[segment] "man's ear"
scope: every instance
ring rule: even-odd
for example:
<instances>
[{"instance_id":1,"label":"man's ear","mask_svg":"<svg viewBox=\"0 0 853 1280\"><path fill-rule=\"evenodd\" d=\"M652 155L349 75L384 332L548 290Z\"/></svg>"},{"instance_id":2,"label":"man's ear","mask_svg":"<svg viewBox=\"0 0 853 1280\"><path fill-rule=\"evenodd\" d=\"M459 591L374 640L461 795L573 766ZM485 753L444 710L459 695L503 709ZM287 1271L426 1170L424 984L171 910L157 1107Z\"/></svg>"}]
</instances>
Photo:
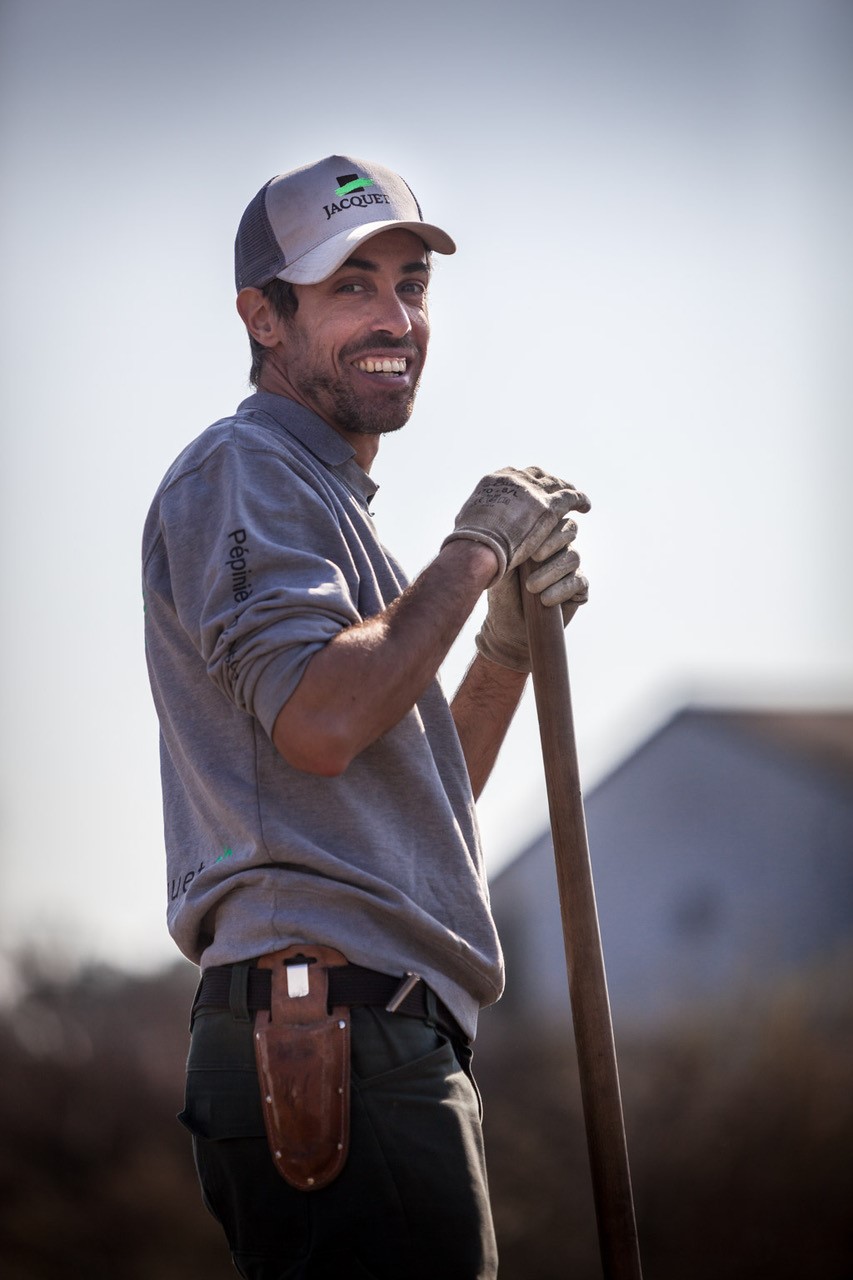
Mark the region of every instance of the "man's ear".
<instances>
[{"instance_id":1,"label":"man's ear","mask_svg":"<svg viewBox=\"0 0 853 1280\"><path fill-rule=\"evenodd\" d=\"M250 336L263 346L274 347L279 341L279 321L269 302L260 289L248 286L238 293L236 301L237 310Z\"/></svg>"}]
</instances>

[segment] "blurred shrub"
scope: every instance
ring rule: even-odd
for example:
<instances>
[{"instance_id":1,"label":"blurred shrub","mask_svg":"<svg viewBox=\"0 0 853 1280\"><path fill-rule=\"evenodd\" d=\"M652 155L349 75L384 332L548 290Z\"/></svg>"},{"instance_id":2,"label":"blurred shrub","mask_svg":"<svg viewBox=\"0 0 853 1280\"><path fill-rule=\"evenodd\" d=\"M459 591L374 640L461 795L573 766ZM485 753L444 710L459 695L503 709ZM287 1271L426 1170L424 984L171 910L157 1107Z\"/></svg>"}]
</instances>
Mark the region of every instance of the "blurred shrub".
<instances>
[{"instance_id":1,"label":"blurred shrub","mask_svg":"<svg viewBox=\"0 0 853 1280\"><path fill-rule=\"evenodd\" d=\"M17 998L0 1019L0 1056L4 1065L0 1100L0 1274L7 1280L48 1280L84 1277L88 1280L156 1280L233 1277L234 1273L217 1227L200 1202L188 1136L174 1118L182 1103L187 1018L196 976L193 967L183 962L157 977L137 978L98 967L72 975L53 974L45 959L18 961Z\"/></svg>"},{"instance_id":2,"label":"blurred shrub","mask_svg":"<svg viewBox=\"0 0 853 1280\"><path fill-rule=\"evenodd\" d=\"M765 992L739 996L718 1007L697 1008L662 1027L616 1031L623 1104L645 1280L803 1280L849 1280L853 1273L853 992L849 954ZM491 1188L501 1254L501 1280L596 1280L601 1276L574 1046L570 1033L502 1021L499 1007L483 1017L476 1066L484 1097Z\"/></svg>"}]
</instances>

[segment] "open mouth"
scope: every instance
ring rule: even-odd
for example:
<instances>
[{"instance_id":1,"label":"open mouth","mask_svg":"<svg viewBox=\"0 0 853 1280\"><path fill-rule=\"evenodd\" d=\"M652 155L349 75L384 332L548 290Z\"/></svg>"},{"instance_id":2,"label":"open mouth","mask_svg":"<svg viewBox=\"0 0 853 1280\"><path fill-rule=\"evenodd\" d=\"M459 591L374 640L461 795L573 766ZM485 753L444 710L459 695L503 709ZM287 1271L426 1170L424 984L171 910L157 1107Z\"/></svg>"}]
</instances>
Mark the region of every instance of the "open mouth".
<instances>
[{"instance_id":1,"label":"open mouth","mask_svg":"<svg viewBox=\"0 0 853 1280\"><path fill-rule=\"evenodd\" d=\"M395 377L405 374L407 366L407 360L398 358L385 358L381 359L359 359L353 362L355 368L368 374Z\"/></svg>"}]
</instances>

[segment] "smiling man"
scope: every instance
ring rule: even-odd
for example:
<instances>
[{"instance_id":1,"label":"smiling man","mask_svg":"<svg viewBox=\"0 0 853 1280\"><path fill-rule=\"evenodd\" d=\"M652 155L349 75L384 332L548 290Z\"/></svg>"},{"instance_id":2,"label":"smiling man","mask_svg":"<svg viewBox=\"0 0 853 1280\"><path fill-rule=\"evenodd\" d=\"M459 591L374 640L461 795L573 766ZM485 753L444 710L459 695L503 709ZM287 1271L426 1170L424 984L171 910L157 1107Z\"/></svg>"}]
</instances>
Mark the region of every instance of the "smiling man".
<instances>
[{"instance_id":1,"label":"smiling man","mask_svg":"<svg viewBox=\"0 0 853 1280\"><path fill-rule=\"evenodd\" d=\"M378 536L370 508L377 487L369 474L383 435L409 421L428 346L431 254L456 250L448 234L426 222L406 182L382 166L337 155L269 180L244 212L235 246L237 306L251 341L253 395L187 447L159 486L146 524L143 549L147 659L160 723L170 929L180 949L203 970L194 1006L183 1121L190 1130L205 1203L224 1227L237 1271L247 1277L487 1280L497 1265L470 1048L480 1008L499 998L503 979L501 954L490 912L474 808L522 693L529 665L517 565L536 560L528 587L565 614L586 596L570 512L589 508L584 494L539 468L507 468L483 477L464 504L434 560L411 585ZM484 590L489 603L472 664L449 706L436 679L440 664Z\"/></svg>"},{"instance_id":2,"label":"smiling man","mask_svg":"<svg viewBox=\"0 0 853 1280\"><path fill-rule=\"evenodd\" d=\"M263 364L263 388L304 405L346 436L361 435L356 458L366 470L376 453L380 434L398 429L409 419L426 354L429 332L427 297L430 269L425 243L409 230L389 230L372 239L359 253L347 258L328 279L299 293L299 308L291 320L277 315L269 296L256 289L243 289L238 296L238 308L252 338L268 351Z\"/></svg>"}]
</instances>

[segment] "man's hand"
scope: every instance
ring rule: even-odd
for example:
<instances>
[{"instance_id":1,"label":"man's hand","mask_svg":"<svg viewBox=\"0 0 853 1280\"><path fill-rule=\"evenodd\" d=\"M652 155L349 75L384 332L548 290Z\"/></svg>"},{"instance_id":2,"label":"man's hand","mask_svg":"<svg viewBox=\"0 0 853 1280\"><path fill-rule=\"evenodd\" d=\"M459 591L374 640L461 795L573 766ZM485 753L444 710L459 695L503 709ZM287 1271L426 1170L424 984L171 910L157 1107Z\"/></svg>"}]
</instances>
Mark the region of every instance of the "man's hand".
<instances>
[{"instance_id":1,"label":"man's hand","mask_svg":"<svg viewBox=\"0 0 853 1280\"><path fill-rule=\"evenodd\" d=\"M483 626L474 640L478 651L492 662L519 672L529 672L531 663L522 602L518 568L514 568L488 590L488 611ZM578 572L580 559L572 544L578 528L570 517L565 517L554 531L531 553L530 558L541 565L530 574L526 584L526 590L539 595L546 606L561 605L565 626L577 607L588 599L588 583Z\"/></svg>"},{"instance_id":2,"label":"man's hand","mask_svg":"<svg viewBox=\"0 0 853 1280\"><path fill-rule=\"evenodd\" d=\"M523 469L505 468L484 477L457 515L454 530L445 540L445 544L455 539L468 539L484 543L494 551L498 559L498 575L492 587L542 545L569 510L588 511L590 503L586 496L566 482L535 467Z\"/></svg>"}]
</instances>

